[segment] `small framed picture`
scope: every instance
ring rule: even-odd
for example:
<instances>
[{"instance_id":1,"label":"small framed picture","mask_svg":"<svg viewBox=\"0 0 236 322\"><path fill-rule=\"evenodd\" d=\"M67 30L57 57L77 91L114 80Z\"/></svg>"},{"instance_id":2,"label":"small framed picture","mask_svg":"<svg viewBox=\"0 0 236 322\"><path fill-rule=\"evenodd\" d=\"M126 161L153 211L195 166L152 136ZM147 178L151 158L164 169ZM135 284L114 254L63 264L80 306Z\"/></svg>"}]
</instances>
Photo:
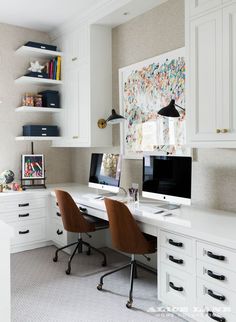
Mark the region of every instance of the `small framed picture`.
<instances>
[{"instance_id":1,"label":"small framed picture","mask_svg":"<svg viewBox=\"0 0 236 322\"><path fill-rule=\"evenodd\" d=\"M41 179L45 179L44 156L45 155L35 155L30 154L26 155L22 155L22 179L36 179L40 180Z\"/></svg>"}]
</instances>

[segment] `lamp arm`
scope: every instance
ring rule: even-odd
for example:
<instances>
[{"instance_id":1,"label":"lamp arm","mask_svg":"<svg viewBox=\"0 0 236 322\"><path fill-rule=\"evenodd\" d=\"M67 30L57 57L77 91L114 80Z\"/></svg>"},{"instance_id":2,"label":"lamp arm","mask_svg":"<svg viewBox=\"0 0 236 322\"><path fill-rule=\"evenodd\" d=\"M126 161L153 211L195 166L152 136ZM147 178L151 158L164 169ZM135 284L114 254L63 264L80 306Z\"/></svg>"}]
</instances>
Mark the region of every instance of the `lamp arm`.
<instances>
[{"instance_id":1,"label":"lamp arm","mask_svg":"<svg viewBox=\"0 0 236 322\"><path fill-rule=\"evenodd\" d=\"M176 106L181 109L185 111L185 108L184 108L180 106L175 103L175 107Z\"/></svg>"}]
</instances>

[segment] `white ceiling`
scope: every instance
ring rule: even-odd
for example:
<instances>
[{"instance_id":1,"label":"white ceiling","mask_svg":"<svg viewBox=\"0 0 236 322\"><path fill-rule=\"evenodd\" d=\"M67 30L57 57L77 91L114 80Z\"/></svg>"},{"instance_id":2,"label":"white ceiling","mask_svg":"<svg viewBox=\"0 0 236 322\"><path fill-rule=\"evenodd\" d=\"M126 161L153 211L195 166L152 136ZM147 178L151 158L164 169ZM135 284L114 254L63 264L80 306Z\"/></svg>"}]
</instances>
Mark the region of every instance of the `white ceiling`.
<instances>
[{"instance_id":1,"label":"white ceiling","mask_svg":"<svg viewBox=\"0 0 236 322\"><path fill-rule=\"evenodd\" d=\"M59 26L63 23L69 20L77 14L78 16L82 16L95 7L105 3L105 0L42 0L38 1L32 0L0 0L0 23L5 23L19 26L43 31L50 31Z\"/></svg>"}]
</instances>

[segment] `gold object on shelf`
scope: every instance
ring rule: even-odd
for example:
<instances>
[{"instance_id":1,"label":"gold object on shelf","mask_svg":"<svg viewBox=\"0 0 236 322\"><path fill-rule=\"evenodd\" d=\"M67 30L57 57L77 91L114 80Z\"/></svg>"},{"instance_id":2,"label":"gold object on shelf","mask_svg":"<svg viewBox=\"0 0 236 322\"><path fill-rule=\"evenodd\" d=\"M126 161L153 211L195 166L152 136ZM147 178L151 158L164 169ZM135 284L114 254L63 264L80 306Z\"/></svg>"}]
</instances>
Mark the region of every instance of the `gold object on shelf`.
<instances>
[{"instance_id":1,"label":"gold object on shelf","mask_svg":"<svg viewBox=\"0 0 236 322\"><path fill-rule=\"evenodd\" d=\"M223 129L222 128L221 133L228 133L229 132L228 129Z\"/></svg>"},{"instance_id":2,"label":"gold object on shelf","mask_svg":"<svg viewBox=\"0 0 236 322\"><path fill-rule=\"evenodd\" d=\"M99 119L97 123L98 127L101 129L102 129L106 128L107 124L106 120L104 119Z\"/></svg>"}]
</instances>

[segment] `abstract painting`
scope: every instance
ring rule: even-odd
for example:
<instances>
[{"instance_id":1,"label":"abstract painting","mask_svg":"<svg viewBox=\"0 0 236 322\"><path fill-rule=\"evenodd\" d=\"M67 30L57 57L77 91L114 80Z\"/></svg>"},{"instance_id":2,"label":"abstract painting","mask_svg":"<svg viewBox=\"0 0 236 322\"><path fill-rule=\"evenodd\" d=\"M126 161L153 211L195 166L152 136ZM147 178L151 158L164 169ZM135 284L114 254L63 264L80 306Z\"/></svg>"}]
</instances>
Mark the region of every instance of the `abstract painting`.
<instances>
[{"instance_id":1,"label":"abstract painting","mask_svg":"<svg viewBox=\"0 0 236 322\"><path fill-rule=\"evenodd\" d=\"M22 179L44 179L45 174L44 169L44 156L42 155L36 155L32 154L34 155L22 155Z\"/></svg>"},{"instance_id":2,"label":"abstract painting","mask_svg":"<svg viewBox=\"0 0 236 322\"><path fill-rule=\"evenodd\" d=\"M127 119L121 126L121 144L122 152L125 158L142 158L143 152L156 152L157 154L182 155L188 153L184 144L186 139L185 126L185 96L185 49L181 48L123 68L119 70L120 113ZM158 115L158 111L169 104L171 99L175 99L176 104L184 109L178 109L180 116L179 118L169 118Z\"/></svg>"}]
</instances>

